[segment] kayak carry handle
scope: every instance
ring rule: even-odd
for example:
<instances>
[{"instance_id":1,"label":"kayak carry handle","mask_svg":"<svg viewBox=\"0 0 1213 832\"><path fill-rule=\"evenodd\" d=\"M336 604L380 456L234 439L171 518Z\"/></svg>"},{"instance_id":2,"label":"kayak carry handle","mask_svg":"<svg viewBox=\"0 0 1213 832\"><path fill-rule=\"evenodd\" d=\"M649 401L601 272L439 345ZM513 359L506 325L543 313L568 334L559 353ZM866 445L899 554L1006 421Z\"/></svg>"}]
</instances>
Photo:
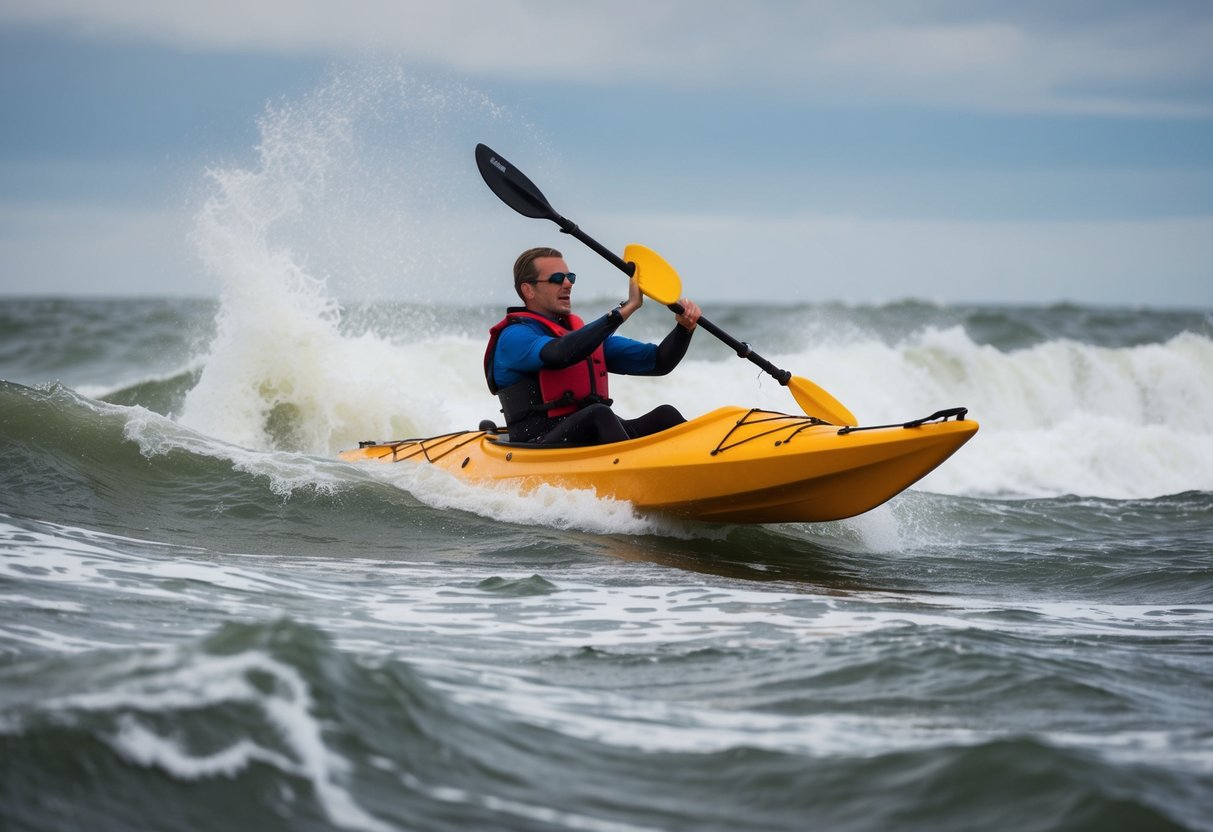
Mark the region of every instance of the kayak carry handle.
<instances>
[{"instance_id":1,"label":"kayak carry handle","mask_svg":"<svg viewBox=\"0 0 1213 832\"><path fill-rule=\"evenodd\" d=\"M968 407L955 407L937 411L928 416L901 423L867 426L845 426L839 429L838 434L843 435L858 431L873 430L899 427L907 429L920 427L928 422L939 421L946 421L953 416L958 421L964 420L968 411Z\"/></svg>"}]
</instances>

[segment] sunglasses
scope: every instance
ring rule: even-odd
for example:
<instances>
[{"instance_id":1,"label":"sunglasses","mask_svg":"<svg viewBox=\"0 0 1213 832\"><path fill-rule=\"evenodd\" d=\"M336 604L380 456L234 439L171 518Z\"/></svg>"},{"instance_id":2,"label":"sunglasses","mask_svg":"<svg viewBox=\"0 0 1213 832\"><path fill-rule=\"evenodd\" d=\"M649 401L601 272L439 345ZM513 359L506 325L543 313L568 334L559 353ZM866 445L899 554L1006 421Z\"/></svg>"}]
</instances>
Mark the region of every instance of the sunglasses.
<instances>
[{"instance_id":1,"label":"sunglasses","mask_svg":"<svg viewBox=\"0 0 1213 832\"><path fill-rule=\"evenodd\" d=\"M559 272L554 272L542 281L536 279L525 282L536 284L540 282L549 282L555 285L562 285L566 278L570 284L575 284L576 280L576 274L571 272L567 273Z\"/></svg>"}]
</instances>

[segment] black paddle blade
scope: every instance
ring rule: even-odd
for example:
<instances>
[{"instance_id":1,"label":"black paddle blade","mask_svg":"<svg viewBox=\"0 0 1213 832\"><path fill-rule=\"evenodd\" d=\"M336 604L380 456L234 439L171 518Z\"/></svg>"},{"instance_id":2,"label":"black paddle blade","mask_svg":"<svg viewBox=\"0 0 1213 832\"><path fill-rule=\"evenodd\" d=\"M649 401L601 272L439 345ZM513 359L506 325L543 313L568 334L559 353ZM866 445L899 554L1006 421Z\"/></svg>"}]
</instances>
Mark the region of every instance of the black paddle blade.
<instances>
[{"instance_id":1,"label":"black paddle blade","mask_svg":"<svg viewBox=\"0 0 1213 832\"><path fill-rule=\"evenodd\" d=\"M559 222L561 218L536 186L522 173L505 159L483 144L477 144L475 151L476 164L487 186L506 204L524 216L535 218L548 219Z\"/></svg>"}]
</instances>

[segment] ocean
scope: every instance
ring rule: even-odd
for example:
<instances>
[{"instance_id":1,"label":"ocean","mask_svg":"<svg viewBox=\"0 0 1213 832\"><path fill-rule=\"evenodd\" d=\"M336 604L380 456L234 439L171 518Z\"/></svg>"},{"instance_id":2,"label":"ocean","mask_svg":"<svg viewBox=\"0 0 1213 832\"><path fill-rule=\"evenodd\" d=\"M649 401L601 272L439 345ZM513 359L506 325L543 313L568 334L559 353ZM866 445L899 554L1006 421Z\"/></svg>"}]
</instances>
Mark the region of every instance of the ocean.
<instances>
[{"instance_id":1,"label":"ocean","mask_svg":"<svg viewBox=\"0 0 1213 832\"><path fill-rule=\"evenodd\" d=\"M492 229L462 227L452 206L474 192L476 216L535 226L534 246L559 235L500 206L475 178L470 148L442 119L485 140L510 119L488 103L353 78L267 111L254 164L215 162L191 234L203 268L216 281L212 299L0 297L0 830L577 830L1213 830L1213 308L1170 310L1067 304L1037 306L779 301L781 281L820 279L794 270L761 282L763 304L698 298L694 273L683 283L715 323L778 365L821 385L869 426L966 406L982 430L952 458L892 502L845 522L759 526L708 525L644 515L587 491L470 486L428 467L344 464L336 455L359 442L441 434L499 416L480 368L488 329L502 314L461 254L502 250ZM690 417L727 404L793 411L790 393L702 331L671 376L612 380L617 411L629 417L668 402ZM579 274L574 308L591 318L620 300L620 276L570 243ZM624 335L659 339L671 316L650 303L625 324ZM847 297L836 280L820 296Z\"/></svg>"},{"instance_id":2,"label":"ocean","mask_svg":"<svg viewBox=\"0 0 1213 832\"><path fill-rule=\"evenodd\" d=\"M142 829L546 830L1213 829L1213 319L1207 310L885 304L714 305L712 320L838 396L867 424L916 418L942 407L967 406L982 432L916 488L854 520L812 525L712 526L645 516L589 493L468 486L424 467L348 465L334 455L361 439L401 438L469 427L496 414L478 365L495 307L333 303L317 283L271 306L234 291L218 299L3 299L0 314L0 827L13 830ZM726 402L793 410L789 394L701 332L682 367L664 380L623 379L612 390L625 415L667 400L691 415ZM661 335L669 315L647 307L627 325L643 338Z\"/></svg>"}]
</instances>

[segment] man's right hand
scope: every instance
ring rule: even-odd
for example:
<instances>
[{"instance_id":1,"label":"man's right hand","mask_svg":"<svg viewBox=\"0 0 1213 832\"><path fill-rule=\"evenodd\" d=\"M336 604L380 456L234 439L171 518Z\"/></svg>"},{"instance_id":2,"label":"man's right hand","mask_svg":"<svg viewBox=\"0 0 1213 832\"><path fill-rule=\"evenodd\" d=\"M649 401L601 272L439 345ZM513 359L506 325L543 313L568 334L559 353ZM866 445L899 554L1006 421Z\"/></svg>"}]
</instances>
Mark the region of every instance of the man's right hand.
<instances>
[{"instance_id":1,"label":"man's right hand","mask_svg":"<svg viewBox=\"0 0 1213 832\"><path fill-rule=\"evenodd\" d=\"M629 282L629 295L627 300L619 308L621 314L625 320L642 306L644 297L635 278L632 278Z\"/></svg>"}]
</instances>

